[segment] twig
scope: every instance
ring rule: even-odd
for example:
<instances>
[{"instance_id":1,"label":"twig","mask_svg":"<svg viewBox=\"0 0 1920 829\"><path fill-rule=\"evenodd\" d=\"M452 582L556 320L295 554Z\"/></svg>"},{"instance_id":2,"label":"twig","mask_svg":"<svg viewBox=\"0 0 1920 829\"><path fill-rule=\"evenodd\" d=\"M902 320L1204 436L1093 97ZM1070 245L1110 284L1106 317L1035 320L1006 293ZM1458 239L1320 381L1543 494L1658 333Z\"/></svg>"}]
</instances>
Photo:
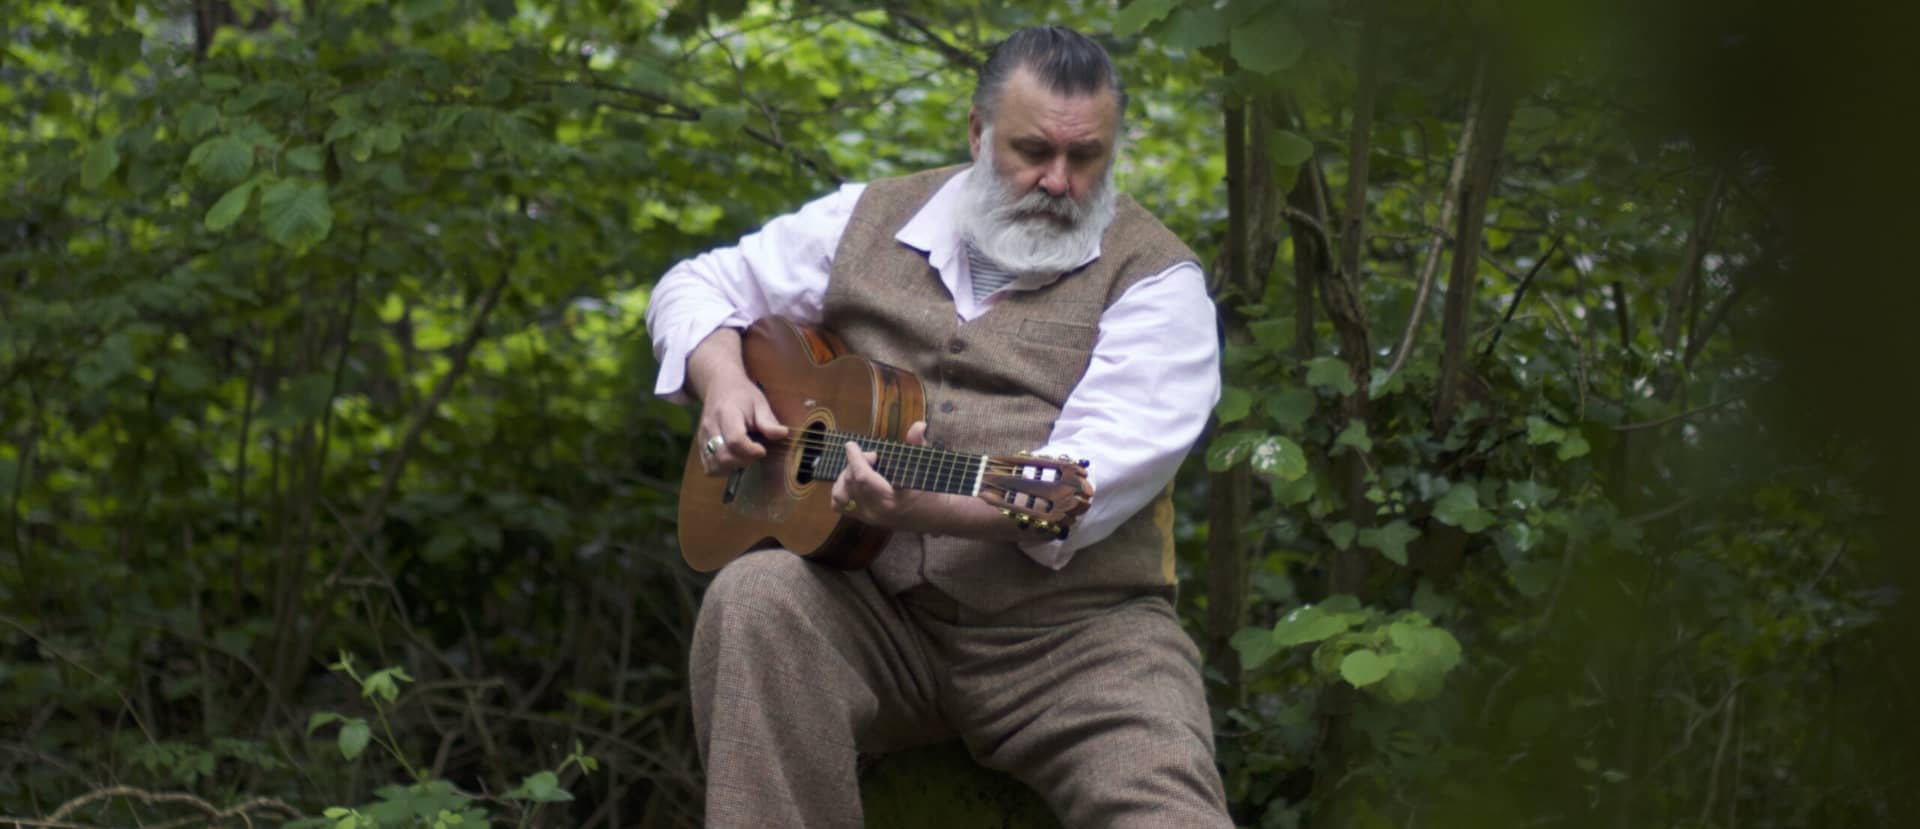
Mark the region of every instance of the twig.
<instances>
[{"instance_id":1,"label":"twig","mask_svg":"<svg viewBox=\"0 0 1920 829\"><path fill-rule=\"evenodd\" d=\"M1733 397L1654 420L1613 426L1614 431L1624 432L1655 428L1699 414L1726 406L1733 403L1740 402L1743 398Z\"/></svg>"},{"instance_id":2,"label":"twig","mask_svg":"<svg viewBox=\"0 0 1920 829\"><path fill-rule=\"evenodd\" d=\"M59 660L71 665L96 681L106 685L113 685L107 679L52 645L23 624L5 615L0 615L0 622L19 631ZM115 687L114 692L131 718L147 738L150 744L157 745L157 739L152 731L142 719L129 698Z\"/></svg>"},{"instance_id":3,"label":"twig","mask_svg":"<svg viewBox=\"0 0 1920 829\"><path fill-rule=\"evenodd\" d=\"M1513 297L1501 322L1494 327L1493 334L1479 356L1483 360L1490 355L1503 333L1505 325L1512 320L1515 312L1526 294L1528 287L1543 267L1559 250L1562 240L1557 236L1549 249L1532 267L1521 281Z\"/></svg>"}]
</instances>

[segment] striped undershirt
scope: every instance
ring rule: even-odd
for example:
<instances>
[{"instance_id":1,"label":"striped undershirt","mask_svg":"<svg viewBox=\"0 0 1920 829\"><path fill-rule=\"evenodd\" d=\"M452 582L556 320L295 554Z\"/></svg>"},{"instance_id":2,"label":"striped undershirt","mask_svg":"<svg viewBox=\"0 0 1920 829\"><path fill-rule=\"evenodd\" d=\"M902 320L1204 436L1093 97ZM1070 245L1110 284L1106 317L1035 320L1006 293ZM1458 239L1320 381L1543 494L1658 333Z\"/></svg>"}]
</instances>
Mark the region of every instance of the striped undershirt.
<instances>
[{"instance_id":1,"label":"striped undershirt","mask_svg":"<svg viewBox=\"0 0 1920 829\"><path fill-rule=\"evenodd\" d=\"M981 302L989 295L1017 279L1019 274L1008 271L982 254L972 244L964 244L967 251L973 296L977 302Z\"/></svg>"}]
</instances>

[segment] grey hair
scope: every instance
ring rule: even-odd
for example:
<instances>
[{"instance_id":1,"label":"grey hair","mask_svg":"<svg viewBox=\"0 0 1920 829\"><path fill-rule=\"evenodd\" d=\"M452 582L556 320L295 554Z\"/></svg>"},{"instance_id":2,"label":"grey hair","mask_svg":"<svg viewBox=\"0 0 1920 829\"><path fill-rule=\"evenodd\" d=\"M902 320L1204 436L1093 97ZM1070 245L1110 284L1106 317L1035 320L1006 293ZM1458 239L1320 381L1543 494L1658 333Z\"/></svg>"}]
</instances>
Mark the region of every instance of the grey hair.
<instances>
[{"instance_id":1,"label":"grey hair","mask_svg":"<svg viewBox=\"0 0 1920 829\"><path fill-rule=\"evenodd\" d=\"M1016 31L995 47L979 70L972 105L985 122L991 125L1008 79L1020 68L1030 69L1049 90L1057 94L1073 96L1092 95L1104 89L1114 92L1119 119L1123 122L1128 98L1116 68L1108 53L1099 43L1076 31L1062 26L1036 26Z\"/></svg>"}]
</instances>

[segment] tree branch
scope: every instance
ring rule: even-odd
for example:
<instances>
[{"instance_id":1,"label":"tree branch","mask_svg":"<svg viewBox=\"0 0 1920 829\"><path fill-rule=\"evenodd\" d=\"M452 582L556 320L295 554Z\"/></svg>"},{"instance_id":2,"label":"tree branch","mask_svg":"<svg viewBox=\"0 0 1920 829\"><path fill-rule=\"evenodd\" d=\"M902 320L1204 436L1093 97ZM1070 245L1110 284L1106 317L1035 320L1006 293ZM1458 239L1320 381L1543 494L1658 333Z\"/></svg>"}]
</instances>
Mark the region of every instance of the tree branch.
<instances>
[{"instance_id":1,"label":"tree branch","mask_svg":"<svg viewBox=\"0 0 1920 829\"><path fill-rule=\"evenodd\" d=\"M1473 137L1485 93L1486 57L1483 53L1478 63L1459 142L1443 192L1439 221L1430 231L1430 241L1424 256L1417 284L1416 297L1406 325L1385 375L1391 377L1404 367L1412 349L1412 345L1423 320L1425 306L1431 294L1442 252L1450 239L1449 227L1453 224L1459 194L1473 143Z\"/></svg>"},{"instance_id":2,"label":"tree branch","mask_svg":"<svg viewBox=\"0 0 1920 829\"><path fill-rule=\"evenodd\" d=\"M1557 236L1549 249L1533 266L1522 279L1510 303L1502 320L1494 328L1492 336L1480 354L1480 358L1484 359L1492 353L1504 330L1505 325L1513 319L1516 310L1524 298L1531 283L1544 266L1557 252L1563 240Z\"/></svg>"}]
</instances>

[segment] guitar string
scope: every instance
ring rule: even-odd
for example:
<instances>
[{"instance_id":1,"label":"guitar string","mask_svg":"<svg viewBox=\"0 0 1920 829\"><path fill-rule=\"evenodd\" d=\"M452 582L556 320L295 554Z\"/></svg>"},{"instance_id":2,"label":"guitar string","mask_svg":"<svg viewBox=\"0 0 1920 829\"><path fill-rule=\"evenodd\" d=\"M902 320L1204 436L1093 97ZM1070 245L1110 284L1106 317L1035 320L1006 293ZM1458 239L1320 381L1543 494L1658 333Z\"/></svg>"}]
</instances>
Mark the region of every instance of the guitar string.
<instances>
[{"instance_id":1,"label":"guitar string","mask_svg":"<svg viewBox=\"0 0 1920 829\"><path fill-rule=\"evenodd\" d=\"M784 458L794 445L820 450L820 463L826 471L836 475L845 468L845 443L851 441L861 445L864 450L879 452L882 463L890 460L904 463L904 467L894 471L913 479L899 482L911 488L934 489L962 494L977 474L982 456L882 439L838 430L804 431L800 439L791 438L768 442L771 457ZM993 461L989 455L986 470L1000 475L1016 475L1032 465Z\"/></svg>"}]
</instances>

